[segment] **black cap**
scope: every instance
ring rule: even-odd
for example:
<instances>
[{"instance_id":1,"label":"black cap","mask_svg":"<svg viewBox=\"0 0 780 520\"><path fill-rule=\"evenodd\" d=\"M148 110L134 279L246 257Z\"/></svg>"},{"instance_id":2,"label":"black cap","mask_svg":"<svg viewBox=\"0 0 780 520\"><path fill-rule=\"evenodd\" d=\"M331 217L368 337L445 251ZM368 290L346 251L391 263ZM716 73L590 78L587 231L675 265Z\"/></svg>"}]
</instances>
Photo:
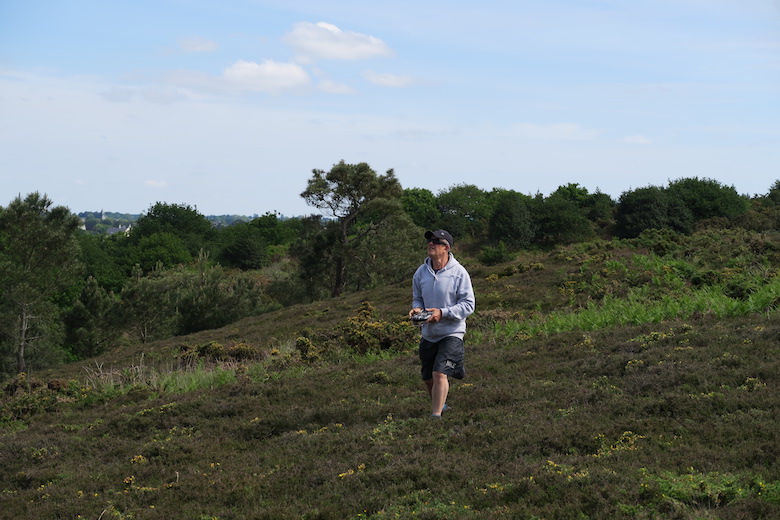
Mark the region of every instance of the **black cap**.
<instances>
[{"instance_id":1,"label":"black cap","mask_svg":"<svg viewBox=\"0 0 780 520\"><path fill-rule=\"evenodd\" d=\"M445 230L437 230L435 231L426 231L425 238L428 240L435 238L446 240L451 248L454 244L453 238L450 233Z\"/></svg>"}]
</instances>

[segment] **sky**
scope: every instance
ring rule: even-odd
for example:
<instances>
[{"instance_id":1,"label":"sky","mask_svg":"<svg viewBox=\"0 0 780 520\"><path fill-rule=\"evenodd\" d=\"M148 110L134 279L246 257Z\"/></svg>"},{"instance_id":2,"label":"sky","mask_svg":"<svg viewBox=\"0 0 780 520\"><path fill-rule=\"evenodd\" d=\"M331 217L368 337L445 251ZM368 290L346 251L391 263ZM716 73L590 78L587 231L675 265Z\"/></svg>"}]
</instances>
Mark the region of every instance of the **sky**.
<instances>
[{"instance_id":1,"label":"sky","mask_svg":"<svg viewBox=\"0 0 780 520\"><path fill-rule=\"evenodd\" d=\"M140 214L158 202L191 205L204 215L277 213L292 216L316 213L300 196L315 169L329 171L337 162L367 163L380 175L392 169L404 188L425 188L435 194L461 184L547 195L570 182L617 198L626 191L692 177L713 179L748 196L766 194L780 175L780 0L413 0L385 2L273 0L0 0L0 207L35 190L76 212L100 210Z\"/></svg>"}]
</instances>

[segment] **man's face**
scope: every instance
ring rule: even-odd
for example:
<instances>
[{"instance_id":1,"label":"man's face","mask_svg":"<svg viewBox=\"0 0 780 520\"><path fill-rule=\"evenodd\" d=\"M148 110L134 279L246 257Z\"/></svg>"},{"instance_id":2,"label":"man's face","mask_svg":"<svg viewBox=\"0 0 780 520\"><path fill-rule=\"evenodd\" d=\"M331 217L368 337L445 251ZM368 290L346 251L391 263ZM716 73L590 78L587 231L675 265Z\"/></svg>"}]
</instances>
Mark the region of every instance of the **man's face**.
<instances>
[{"instance_id":1,"label":"man's face","mask_svg":"<svg viewBox=\"0 0 780 520\"><path fill-rule=\"evenodd\" d=\"M428 240L427 244L428 254L430 256L441 256L446 252L448 247L446 241L443 241L437 238L433 238Z\"/></svg>"}]
</instances>

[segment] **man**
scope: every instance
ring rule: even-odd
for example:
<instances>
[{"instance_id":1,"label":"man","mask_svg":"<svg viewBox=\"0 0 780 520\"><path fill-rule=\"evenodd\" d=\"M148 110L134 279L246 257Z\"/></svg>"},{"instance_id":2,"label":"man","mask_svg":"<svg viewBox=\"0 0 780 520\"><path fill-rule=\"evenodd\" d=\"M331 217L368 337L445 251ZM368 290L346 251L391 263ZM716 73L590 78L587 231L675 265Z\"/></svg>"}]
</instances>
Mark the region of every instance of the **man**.
<instances>
[{"instance_id":1,"label":"man","mask_svg":"<svg viewBox=\"0 0 780 520\"><path fill-rule=\"evenodd\" d=\"M413 293L412 308L409 313L409 318L425 309L433 314L422 324L419 354L422 365L421 374L431 399L431 417L441 417L442 412L447 409L446 400L449 389L449 376L459 379L464 378L464 346L463 339L466 329L465 319L475 310L475 298L470 276L466 270L451 253L453 239L449 232L442 230L426 231L428 257L413 275Z\"/></svg>"}]
</instances>

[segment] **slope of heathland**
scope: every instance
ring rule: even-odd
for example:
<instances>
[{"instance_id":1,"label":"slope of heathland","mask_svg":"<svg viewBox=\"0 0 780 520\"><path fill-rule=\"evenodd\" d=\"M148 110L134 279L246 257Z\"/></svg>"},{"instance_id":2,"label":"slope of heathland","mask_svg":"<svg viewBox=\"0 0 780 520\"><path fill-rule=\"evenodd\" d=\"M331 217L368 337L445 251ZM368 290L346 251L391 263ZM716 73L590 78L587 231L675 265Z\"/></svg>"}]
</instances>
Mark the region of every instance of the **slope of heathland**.
<instances>
[{"instance_id":1,"label":"slope of heathland","mask_svg":"<svg viewBox=\"0 0 780 520\"><path fill-rule=\"evenodd\" d=\"M123 519L438 518L614 518L747 519L780 517L780 405L779 240L775 236L736 230L707 230L688 237L657 232L629 241L595 242L521 256L509 263L489 267L463 257L475 285L478 311L469 319L466 380L452 383L448 411L442 420L431 420L416 357L416 330L404 318L411 298L407 283L271 312L219 329L147 344L118 347L102 357L42 373L20 376L9 384L0 404L2 518Z\"/></svg>"}]
</instances>

